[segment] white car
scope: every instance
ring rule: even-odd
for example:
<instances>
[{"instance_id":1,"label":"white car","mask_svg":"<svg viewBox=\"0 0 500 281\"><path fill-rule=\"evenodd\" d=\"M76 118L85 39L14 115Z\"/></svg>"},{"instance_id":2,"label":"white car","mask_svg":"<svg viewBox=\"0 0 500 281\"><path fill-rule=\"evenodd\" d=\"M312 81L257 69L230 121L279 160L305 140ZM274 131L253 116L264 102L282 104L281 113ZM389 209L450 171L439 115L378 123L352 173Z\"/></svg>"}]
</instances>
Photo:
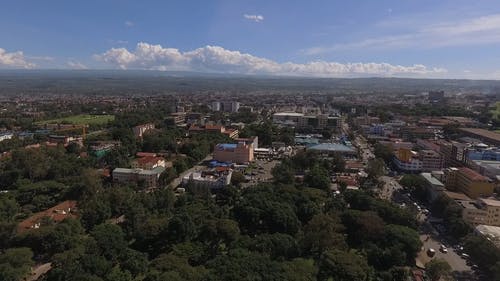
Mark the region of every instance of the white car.
<instances>
[{"instance_id":1,"label":"white car","mask_svg":"<svg viewBox=\"0 0 500 281\"><path fill-rule=\"evenodd\" d=\"M440 246L440 251L444 253L447 253L448 251L446 246L442 244Z\"/></svg>"}]
</instances>

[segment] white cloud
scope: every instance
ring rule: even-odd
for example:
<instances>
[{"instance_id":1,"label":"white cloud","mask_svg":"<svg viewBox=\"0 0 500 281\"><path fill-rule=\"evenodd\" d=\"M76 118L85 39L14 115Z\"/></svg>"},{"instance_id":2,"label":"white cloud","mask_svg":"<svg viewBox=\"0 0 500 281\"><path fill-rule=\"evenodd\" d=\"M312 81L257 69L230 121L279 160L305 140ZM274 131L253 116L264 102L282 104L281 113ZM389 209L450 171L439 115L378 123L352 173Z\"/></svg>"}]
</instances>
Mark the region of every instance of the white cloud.
<instances>
[{"instance_id":1,"label":"white cloud","mask_svg":"<svg viewBox=\"0 0 500 281\"><path fill-rule=\"evenodd\" d=\"M135 23L129 20L128 20L124 22L125 26L128 27L132 27L136 24Z\"/></svg>"},{"instance_id":2,"label":"white cloud","mask_svg":"<svg viewBox=\"0 0 500 281\"><path fill-rule=\"evenodd\" d=\"M88 69L88 67L80 62L72 60L71 60L67 62L67 67L71 69L77 69L79 70Z\"/></svg>"},{"instance_id":3,"label":"white cloud","mask_svg":"<svg viewBox=\"0 0 500 281\"><path fill-rule=\"evenodd\" d=\"M256 22L260 22L264 20L264 17L262 15L252 14L244 14L243 16L245 19L250 20Z\"/></svg>"},{"instance_id":4,"label":"white cloud","mask_svg":"<svg viewBox=\"0 0 500 281\"><path fill-rule=\"evenodd\" d=\"M0 49L0 68L24 68L28 69L33 68L36 66L34 63L28 62L25 56L22 51L18 51L9 53L5 50L1 48Z\"/></svg>"},{"instance_id":5,"label":"white cloud","mask_svg":"<svg viewBox=\"0 0 500 281\"><path fill-rule=\"evenodd\" d=\"M281 63L247 54L229 50L216 46L207 46L190 51L182 52L174 48L165 48L159 45L153 45L141 42L137 44L136 49L130 51L125 48L113 48L99 55L94 55L94 58L109 65L123 69L171 70L179 70L222 73L251 74L263 74L296 76L329 77L372 76L418 76L425 77L442 75L447 70L440 68L429 68L420 64L408 66L394 65L386 63L346 63L315 61L302 64L289 62Z\"/></svg>"},{"instance_id":6,"label":"white cloud","mask_svg":"<svg viewBox=\"0 0 500 281\"><path fill-rule=\"evenodd\" d=\"M413 28L413 30L403 33L371 38L353 42L335 44L331 46L322 46L309 48L303 51L308 55L316 55L343 50L367 48L372 49L416 48L425 49L454 46L477 45L500 43L500 14L493 14L493 15L436 23L428 23L406 19L407 21L412 23L413 27L407 26L405 28ZM394 21L396 22L387 21L375 25L380 27L399 26L400 18Z\"/></svg>"},{"instance_id":7,"label":"white cloud","mask_svg":"<svg viewBox=\"0 0 500 281\"><path fill-rule=\"evenodd\" d=\"M54 61L55 59L54 57L46 56L27 56L25 57L29 60L47 61L46 62Z\"/></svg>"}]
</instances>

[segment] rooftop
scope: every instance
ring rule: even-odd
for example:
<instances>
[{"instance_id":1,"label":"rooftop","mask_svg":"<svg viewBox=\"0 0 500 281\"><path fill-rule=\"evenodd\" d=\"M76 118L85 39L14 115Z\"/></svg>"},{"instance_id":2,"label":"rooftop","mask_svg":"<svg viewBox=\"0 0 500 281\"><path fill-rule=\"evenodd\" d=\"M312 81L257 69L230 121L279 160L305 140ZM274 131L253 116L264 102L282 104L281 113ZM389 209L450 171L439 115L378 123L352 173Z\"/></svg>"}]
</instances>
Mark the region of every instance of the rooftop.
<instances>
[{"instance_id":1,"label":"rooftop","mask_svg":"<svg viewBox=\"0 0 500 281\"><path fill-rule=\"evenodd\" d=\"M444 192L450 199L457 200L466 200L470 201L471 199L466 195L462 193L455 192L449 191L444 191Z\"/></svg>"},{"instance_id":2,"label":"rooftop","mask_svg":"<svg viewBox=\"0 0 500 281\"><path fill-rule=\"evenodd\" d=\"M150 163L153 164L159 163L157 162L164 160L162 161L166 160L162 157L148 156L144 156L146 157L142 157L136 160L138 164L143 165Z\"/></svg>"},{"instance_id":3,"label":"rooftop","mask_svg":"<svg viewBox=\"0 0 500 281\"><path fill-rule=\"evenodd\" d=\"M305 115L303 113L289 112L280 112L272 114L275 116L294 116L298 117L303 116Z\"/></svg>"},{"instance_id":4,"label":"rooftop","mask_svg":"<svg viewBox=\"0 0 500 281\"><path fill-rule=\"evenodd\" d=\"M484 225L477 225L475 229L484 236L486 237L498 247L500 247L500 227L496 226Z\"/></svg>"},{"instance_id":5,"label":"rooftop","mask_svg":"<svg viewBox=\"0 0 500 281\"><path fill-rule=\"evenodd\" d=\"M439 181L439 180L434 177L433 177L431 173L421 173L420 175L431 184L434 186L440 186L444 187L444 184Z\"/></svg>"},{"instance_id":6,"label":"rooftop","mask_svg":"<svg viewBox=\"0 0 500 281\"><path fill-rule=\"evenodd\" d=\"M461 128L460 130L464 131L465 132L474 134L479 136L484 137L500 142L500 134L495 132L483 129L477 128Z\"/></svg>"},{"instance_id":7,"label":"rooftop","mask_svg":"<svg viewBox=\"0 0 500 281\"><path fill-rule=\"evenodd\" d=\"M487 181L488 179L475 171L469 168L465 167L458 168L458 170L462 173L468 178L475 181Z\"/></svg>"},{"instance_id":8,"label":"rooftop","mask_svg":"<svg viewBox=\"0 0 500 281\"><path fill-rule=\"evenodd\" d=\"M321 143L323 144L314 145L308 148L308 149L320 151L339 152L348 152L353 153L356 151L352 148L342 144L332 143Z\"/></svg>"},{"instance_id":9,"label":"rooftop","mask_svg":"<svg viewBox=\"0 0 500 281\"><path fill-rule=\"evenodd\" d=\"M500 201L495 199L490 198L488 199L483 198L479 200L481 201L487 205L490 206L500 207Z\"/></svg>"},{"instance_id":10,"label":"rooftop","mask_svg":"<svg viewBox=\"0 0 500 281\"><path fill-rule=\"evenodd\" d=\"M146 175L156 175L161 174L164 170L165 172L165 168L161 166L159 166L151 170L141 169L120 168L115 168L113 171L113 173L117 173L128 174L132 173Z\"/></svg>"},{"instance_id":11,"label":"rooftop","mask_svg":"<svg viewBox=\"0 0 500 281\"><path fill-rule=\"evenodd\" d=\"M472 160L472 162L479 166L490 169L500 169L500 161L488 160Z\"/></svg>"},{"instance_id":12,"label":"rooftop","mask_svg":"<svg viewBox=\"0 0 500 281\"><path fill-rule=\"evenodd\" d=\"M227 144L217 144L216 148L219 149L224 150L235 149L237 148L237 144L229 144L225 143Z\"/></svg>"}]
</instances>

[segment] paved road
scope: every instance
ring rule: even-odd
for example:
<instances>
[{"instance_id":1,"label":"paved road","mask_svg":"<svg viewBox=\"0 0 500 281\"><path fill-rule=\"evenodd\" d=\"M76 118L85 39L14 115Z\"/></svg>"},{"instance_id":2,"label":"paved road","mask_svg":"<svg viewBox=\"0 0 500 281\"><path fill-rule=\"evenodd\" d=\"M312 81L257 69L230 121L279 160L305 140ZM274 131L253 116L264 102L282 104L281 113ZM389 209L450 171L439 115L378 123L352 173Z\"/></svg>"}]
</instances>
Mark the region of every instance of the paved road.
<instances>
[{"instance_id":1,"label":"paved road","mask_svg":"<svg viewBox=\"0 0 500 281\"><path fill-rule=\"evenodd\" d=\"M32 268L31 275L22 280L27 281L33 281L38 280L41 276L49 271L52 267L51 268L51 263L46 263L34 267Z\"/></svg>"},{"instance_id":2,"label":"paved road","mask_svg":"<svg viewBox=\"0 0 500 281\"><path fill-rule=\"evenodd\" d=\"M439 237L431 234L429 240L425 241L428 235L424 234L420 236L420 237L424 245L424 252L428 250L429 248L433 248L436 252L436 253L433 259L442 259L448 262L454 271L462 272L465 271L471 271L471 268L467 265L465 260L461 256L455 252L453 248L447 248L449 252L444 253L439 250L442 243ZM432 260L425 254L424 256L426 257L425 262Z\"/></svg>"}]
</instances>

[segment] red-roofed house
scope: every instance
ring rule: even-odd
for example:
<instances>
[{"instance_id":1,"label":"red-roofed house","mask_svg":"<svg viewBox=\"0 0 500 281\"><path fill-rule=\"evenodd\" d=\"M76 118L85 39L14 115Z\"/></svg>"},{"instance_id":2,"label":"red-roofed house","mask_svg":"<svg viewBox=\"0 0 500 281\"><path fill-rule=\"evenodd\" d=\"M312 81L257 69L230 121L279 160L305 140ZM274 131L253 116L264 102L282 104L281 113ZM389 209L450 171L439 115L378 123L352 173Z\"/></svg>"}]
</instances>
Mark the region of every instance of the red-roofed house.
<instances>
[{"instance_id":1,"label":"red-roofed house","mask_svg":"<svg viewBox=\"0 0 500 281\"><path fill-rule=\"evenodd\" d=\"M171 167L173 163L169 162L166 162L164 158L162 157L149 156L145 156L137 159L132 162L132 168L135 168L151 170L155 168L160 166L163 167Z\"/></svg>"}]
</instances>

